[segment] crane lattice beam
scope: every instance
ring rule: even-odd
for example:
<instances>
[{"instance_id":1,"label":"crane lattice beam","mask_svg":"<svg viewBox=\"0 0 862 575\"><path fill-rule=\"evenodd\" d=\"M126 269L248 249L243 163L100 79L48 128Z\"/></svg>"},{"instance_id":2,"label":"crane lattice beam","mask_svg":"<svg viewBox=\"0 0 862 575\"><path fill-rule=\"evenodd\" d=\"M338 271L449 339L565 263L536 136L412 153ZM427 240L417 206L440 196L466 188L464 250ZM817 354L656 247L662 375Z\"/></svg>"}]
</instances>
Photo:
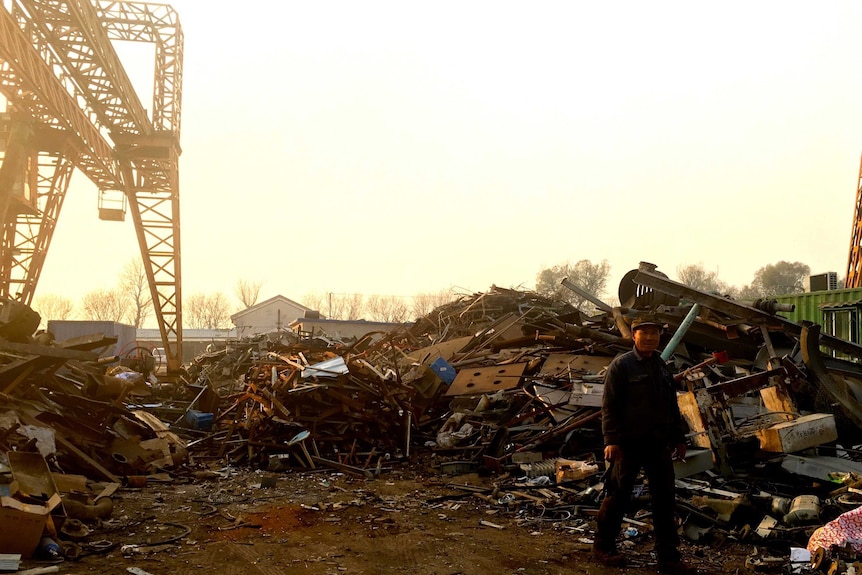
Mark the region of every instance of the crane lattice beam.
<instances>
[{"instance_id":1,"label":"crane lattice beam","mask_svg":"<svg viewBox=\"0 0 862 575\"><path fill-rule=\"evenodd\" d=\"M9 9L0 6L0 90L15 112L29 117L42 135L53 133L53 137L36 138L30 156L49 154L56 158L55 171L66 156L96 184L100 191L122 191L129 203L170 371L179 367L182 357L182 325L178 171L183 47L183 35L176 13L170 6L145 2L94 0L11 0ZM46 250L65 194L57 187L54 193L39 194L35 215L19 207L16 219L5 218L0 270L10 272L4 295L11 295L11 286L18 284L18 297L31 298L45 258L34 250ZM155 77L151 119L138 97L111 43L115 40L153 43L155 47Z\"/></svg>"},{"instance_id":2,"label":"crane lattice beam","mask_svg":"<svg viewBox=\"0 0 862 575\"><path fill-rule=\"evenodd\" d=\"M848 262L845 284L845 288L853 288L862 287L862 159L860 159L860 165L859 176L857 180L857 188L854 213L851 232L851 239L849 251Z\"/></svg>"}]
</instances>

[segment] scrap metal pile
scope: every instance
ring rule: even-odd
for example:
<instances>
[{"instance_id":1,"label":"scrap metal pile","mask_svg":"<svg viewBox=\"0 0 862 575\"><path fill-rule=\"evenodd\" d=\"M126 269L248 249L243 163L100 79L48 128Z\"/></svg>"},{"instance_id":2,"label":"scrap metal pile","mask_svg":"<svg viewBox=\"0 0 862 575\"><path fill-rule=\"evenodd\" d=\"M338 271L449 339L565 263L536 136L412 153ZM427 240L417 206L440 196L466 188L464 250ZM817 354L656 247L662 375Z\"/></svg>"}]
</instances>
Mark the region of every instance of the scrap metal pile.
<instances>
[{"instance_id":1,"label":"scrap metal pile","mask_svg":"<svg viewBox=\"0 0 862 575\"><path fill-rule=\"evenodd\" d=\"M776 472L805 477L804 485L820 485L819 495L839 497L844 508L860 506L862 458L855 448L862 440L862 346L820 333L819 325L788 322L775 301L742 302L688 288L645 264L625 276L619 290L620 305L613 307L582 293L596 308L585 314L561 299L498 287L448 303L399 330L371 333L350 342L319 336L308 339L284 331L235 341L197 357L182 379L158 382L149 376L153 363L97 354L115 340L97 335L58 342L35 330L39 319L27 306L4 301L0 313L0 452L41 453L53 471L131 485L144 476L176 477L205 462L277 471L328 468L371 479L393 460L418 463L443 474L471 471L515 479L515 487L470 492L496 508L530 508L541 514L554 509L571 517L574 509L596 503L600 488L602 371L615 356L632 348L630 320L649 312L667 325L661 348L677 376L679 404L689 430L690 458L676 470L690 537L695 540L709 529L751 531L750 516L763 518L756 531L763 540L784 528L761 509L751 514L751 506L770 507L793 530L802 522L806 533L836 515L818 511L819 501L795 499L793 480L783 485ZM772 474L765 483L754 476L768 470ZM707 471L709 480L693 478Z\"/></svg>"},{"instance_id":2,"label":"scrap metal pile","mask_svg":"<svg viewBox=\"0 0 862 575\"><path fill-rule=\"evenodd\" d=\"M680 403L694 446L710 451L716 468L729 476L735 465L746 464L763 453L791 453L836 441L848 447L859 442L862 411L855 391L862 375L855 362L833 359L820 348L836 350L846 357L862 358L862 346L820 334L818 326L794 324L777 314L775 301L741 302L695 290L670 280L647 263L624 277L617 308L596 301L594 314L585 314L561 300L499 287L453 301L399 330L369 334L357 342L345 343L325 339L301 340L292 334L274 334L231 343L226 349L199 356L190 370L200 388L212 389L221 398L209 426L191 420L201 436L194 443L194 452L261 468L334 466L365 475L387 458L406 456L418 448L430 448L442 470L524 471L524 453L539 454L540 461L556 458L590 459L601 451L600 407L603 370L614 356L631 348L630 320L638 314L653 313L667 325L663 346L681 387Z\"/></svg>"},{"instance_id":3,"label":"scrap metal pile","mask_svg":"<svg viewBox=\"0 0 862 575\"><path fill-rule=\"evenodd\" d=\"M587 315L560 299L500 287L454 300L397 331L372 333L352 342L324 338L302 339L294 333L267 334L236 341L202 355L188 366L188 379L154 384L133 369L115 364L118 358L99 358L95 350L111 342L98 335L78 341L50 342L45 334L31 335L39 319L24 305L11 315L12 303L6 304L0 337L0 393L15 417L7 416L0 438L4 450L22 449L22 426L43 425L55 429L58 459L67 469L110 479L156 472L185 461L189 452L199 461L224 459L233 464L270 469L335 467L366 476L390 459L403 459L420 449L433 454L439 470L524 471L525 459L590 459L601 453L600 408L603 370L614 356L631 348L630 320L640 313L653 313L667 325L663 349L678 376L681 406L693 446L708 450L717 469L726 476L761 452L789 454L836 441L848 448L862 439L862 409L859 402L862 373L855 361L833 359L831 349L850 359L862 359L861 346L821 334L817 325L798 325L777 315L774 301L742 302L688 288L644 264L622 279L619 306L611 307L591 297L596 311Z\"/></svg>"},{"instance_id":4,"label":"scrap metal pile","mask_svg":"<svg viewBox=\"0 0 862 575\"><path fill-rule=\"evenodd\" d=\"M120 364L117 357L100 359L99 352L116 343L116 338L95 334L55 343L48 332L36 332L40 319L30 308L14 301L0 301L0 417L0 453L19 451L40 453L52 461L55 470L81 474L119 483L122 477L145 474L183 462L187 455L184 442L156 417L149 413L132 407L140 397L151 394L150 386L140 371Z\"/></svg>"}]
</instances>

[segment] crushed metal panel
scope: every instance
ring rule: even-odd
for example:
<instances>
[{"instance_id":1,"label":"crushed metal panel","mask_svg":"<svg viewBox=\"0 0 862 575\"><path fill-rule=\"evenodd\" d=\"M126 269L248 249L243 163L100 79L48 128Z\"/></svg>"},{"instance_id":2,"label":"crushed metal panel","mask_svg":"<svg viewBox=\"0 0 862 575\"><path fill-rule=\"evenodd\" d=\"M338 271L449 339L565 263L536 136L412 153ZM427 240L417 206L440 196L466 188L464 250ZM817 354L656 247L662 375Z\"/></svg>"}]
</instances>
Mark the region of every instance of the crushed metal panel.
<instances>
[{"instance_id":1,"label":"crushed metal panel","mask_svg":"<svg viewBox=\"0 0 862 575\"><path fill-rule=\"evenodd\" d=\"M328 360L307 366L302 371L302 376L306 378L317 377L335 378L350 372L342 356L338 356Z\"/></svg>"},{"instance_id":2,"label":"crushed metal panel","mask_svg":"<svg viewBox=\"0 0 862 575\"><path fill-rule=\"evenodd\" d=\"M536 395L542 403L549 407L555 406L550 412L551 417L558 423L567 419L575 413L577 410L568 406L571 393L569 391L543 385L535 384L534 389Z\"/></svg>"},{"instance_id":3,"label":"crushed metal panel","mask_svg":"<svg viewBox=\"0 0 862 575\"><path fill-rule=\"evenodd\" d=\"M518 386L528 364L523 362L514 364L486 367L461 369L447 391L445 396L492 393L502 389L511 389Z\"/></svg>"},{"instance_id":4,"label":"crushed metal panel","mask_svg":"<svg viewBox=\"0 0 862 575\"><path fill-rule=\"evenodd\" d=\"M586 407L601 407L604 385L581 382L581 383L575 383L570 394L569 403L571 405Z\"/></svg>"},{"instance_id":5,"label":"crushed metal panel","mask_svg":"<svg viewBox=\"0 0 862 575\"><path fill-rule=\"evenodd\" d=\"M714 467L714 460L712 451L709 449L688 449L685 460L681 460L674 461L674 466L675 478L680 479L688 477L710 470Z\"/></svg>"},{"instance_id":6,"label":"crushed metal panel","mask_svg":"<svg viewBox=\"0 0 862 575\"><path fill-rule=\"evenodd\" d=\"M471 336L466 336L457 338L439 343L410 352L407 357L425 365L429 365L439 357L441 357L446 361L450 361L452 357L468 344L474 338Z\"/></svg>"},{"instance_id":7,"label":"crushed metal panel","mask_svg":"<svg viewBox=\"0 0 862 575\"><path fill-rule=\"evenodd\" d=\"M578 375L593 374L597 374L609 364L613 357L607 356L594 356L582 354L550 354L544 362L538 376L550 378L558 377L573 373Z\"/></svg>"},{"instance_id":8,"label":"crushed metal panel","mask_svg":"<svg viewBox=\"0 0 862 575\"><path fill-rule=\"evenodd\" d=\"M39 498L46 499L58 492L51 473L46 461L40 453L11 451L6 453L10 469L18 491L24 495Z\"/></svg>"},{"instance_id":9,"label":"crushed metal panel","mask_svg":"<svg viewBox=\"0 0 862 575\"><path fill-rule=\"evenodd\" d=\"M821 456L804 457L793 455L785 455L782 461L781 467L789 472L827 482L833 482L835 474L851 472L862 476L862 464L851 460L837 457Z\"/></svg>"}]
</instances>

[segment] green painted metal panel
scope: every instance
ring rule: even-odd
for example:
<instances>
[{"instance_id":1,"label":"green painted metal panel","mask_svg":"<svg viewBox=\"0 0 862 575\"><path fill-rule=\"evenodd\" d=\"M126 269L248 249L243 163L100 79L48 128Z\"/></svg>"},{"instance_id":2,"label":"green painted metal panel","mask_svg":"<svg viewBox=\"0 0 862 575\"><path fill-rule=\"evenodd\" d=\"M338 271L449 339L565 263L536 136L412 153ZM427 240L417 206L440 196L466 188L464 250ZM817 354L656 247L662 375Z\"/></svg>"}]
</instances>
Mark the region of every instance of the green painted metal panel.
<instances>
[{"instance_id":1,"label":"green painted metal panel","mask_svg":"<svg viewBox=\"0 0 862 575\"><path fill-rule=\"evenodd\" d=\"M776 296L769 299L774 299L780 303L791 303L796 306L794 312L782 312L778 314L796 323L805 320L822 325L823 321L822 309L825 304L837 304L857 302L862 306L862 288L849 288L851 289L828 290Z\"/></svg>"}]
</instances>

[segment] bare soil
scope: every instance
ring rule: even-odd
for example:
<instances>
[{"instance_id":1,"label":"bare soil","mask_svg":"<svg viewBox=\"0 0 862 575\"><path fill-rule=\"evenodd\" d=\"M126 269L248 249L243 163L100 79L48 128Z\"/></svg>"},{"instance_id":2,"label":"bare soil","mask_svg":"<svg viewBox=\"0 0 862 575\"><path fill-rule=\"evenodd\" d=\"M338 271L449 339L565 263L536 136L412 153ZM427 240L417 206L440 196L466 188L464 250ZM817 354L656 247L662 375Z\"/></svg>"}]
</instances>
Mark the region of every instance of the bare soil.
<instances>
[{"instance_id":1,"label":"bare soil","mask_svg":"<svg viewBox=\"0 0 862 575\"><path fill-rule=\"evenodd\" d=\"M651 534L640 534L620 542L633 564L623 569L608 569L594 563L589 552L594 524L590 514L543 512L520 497L508 507L472 494L468 486L490 488L501 479L470 474L453 476L428 475L397 464L372 480L326 470L277 473L246 470L222 470L224 477L179 479L135 489L124 488L113 495L115 506L110 519L88 524L92 532L75 543L64 542L65 551L79 557L59 563L59 573L152 574L210 573L215 574L373 574L406 573L423 575L494 574L543 575L563 573L626 574L655 573ZM698 564L703 573L731 573L743 568L753 546L723 539L706 544L683 543L685 559ZM52 563L33 559L22 562L21 569L47 566Z\"/></svg>"}]
</instances>

